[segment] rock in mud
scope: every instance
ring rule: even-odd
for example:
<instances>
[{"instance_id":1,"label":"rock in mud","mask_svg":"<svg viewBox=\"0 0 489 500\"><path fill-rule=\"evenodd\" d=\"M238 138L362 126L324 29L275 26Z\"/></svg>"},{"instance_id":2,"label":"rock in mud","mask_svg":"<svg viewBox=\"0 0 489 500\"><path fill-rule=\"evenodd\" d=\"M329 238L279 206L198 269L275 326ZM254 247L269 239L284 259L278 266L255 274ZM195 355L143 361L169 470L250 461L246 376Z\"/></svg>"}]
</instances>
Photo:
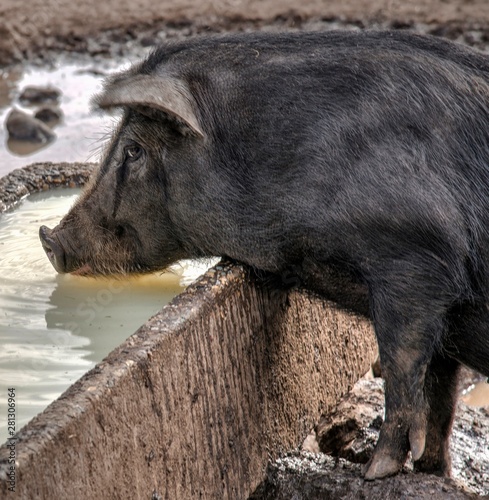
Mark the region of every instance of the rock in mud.
<instances>
[{"instance_id":1,"label":"rock in mud","mask_svg":"<svg viewBox=\"0 0 489 500\"><path fill-rule=\"evenodd\" d=\"M322 452L336 457L340 457L355 463L365 464L370 458L376 444L380 428L383 422L384 394L381 379L377 378L373 380L363 379L356 383L352 390L331 414L323 416L317 426L316 431L319 448Z\"/></svg>"},{"instance_id":2,"label":"rock in mud","mask_svg":"<svg viewBox=\"0 0 489 500\"><path fill-rule=\"evenodd\" d=\"M39 120L51 127L57 125L61 120L63 114L60 108L53 106L44 106L35 113L34 117Z\"/></svg>"},{"instance_id":3,"label":"rock in mud","mask_svg":"<svg viewBox=\"0 0 489 500\"><path fill-rule=\"evenodd\" d=\"M6 124L7 129L10 139L40 143L48 143L55 139L55 133L44 123L40 120L24 112L14 108L7 117Z\"/></svg>"},{"instance_id":4,"label":"rock in mud","mask_svg":"<svg viewBox=\"0 0 489 500\"><path fill-rule=\"evenodd\" d=\"M59 89L49 86L26 86L23 90L19 97L19 101L24 105L37 105L51 103L56 103L60 100L61 92Z\"/></svg>"}]
</instances>

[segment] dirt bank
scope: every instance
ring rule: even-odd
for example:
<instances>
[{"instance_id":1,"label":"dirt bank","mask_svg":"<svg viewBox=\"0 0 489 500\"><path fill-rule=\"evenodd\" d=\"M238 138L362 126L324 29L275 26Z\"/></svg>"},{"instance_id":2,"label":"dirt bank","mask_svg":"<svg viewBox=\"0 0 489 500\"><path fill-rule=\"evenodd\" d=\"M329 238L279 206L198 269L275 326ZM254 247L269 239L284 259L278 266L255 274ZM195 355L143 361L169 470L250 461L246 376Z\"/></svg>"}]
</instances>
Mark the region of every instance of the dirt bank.
<instances>
[{"instance_id":1,"label":"dirt bank","mask_svg":"<svg viewBox=\"0 0 489 500\"><path fill-rule=\"evenodd\" d=\"M300 3L293 0L203 0L197 3L186 0L125 0L102 2L98 0L83 0L79 2L68 0L32 0L28 2L15 0L0 0L0 64L29 59L50 49L61 50L94 51L93 41L103 33L108 38L107 43L126 41L137 37L139 33L176 27L189 26L194 31L239 29L267 24L276 24L280 27L300 26L307 19L348 21L365 26L376 25L411 26L415 23L424 23L436 30L455 32L461 29L484 29L489 19L489 3L485 0L416 0L408 2L397 0L306 0Z\"/></svg>"}]
</instances>

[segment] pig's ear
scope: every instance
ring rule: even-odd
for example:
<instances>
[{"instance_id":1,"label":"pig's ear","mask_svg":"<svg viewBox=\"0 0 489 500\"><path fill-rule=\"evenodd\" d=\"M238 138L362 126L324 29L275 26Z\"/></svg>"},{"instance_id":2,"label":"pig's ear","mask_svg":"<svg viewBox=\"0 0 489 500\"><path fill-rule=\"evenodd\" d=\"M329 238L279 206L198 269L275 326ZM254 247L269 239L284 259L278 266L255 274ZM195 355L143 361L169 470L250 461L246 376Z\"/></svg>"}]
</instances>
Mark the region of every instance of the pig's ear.
<instances>
[{"instance_id":1,"label":"pig's ear","mask_svg":"<svg viewBox=\"0 0 489 500\"><path fill-rule=\"evenodd\" d=\"M95 97L91 102L95 107L106 109L114 107L130 107L144 113L145 109L153 118L159 111L185 126L194 134L200 137L204 136L194 111L196 104L192 95L184 82L175 78L162 76L160 77L148 75L136 75L109 81L102 93Z\"/></svg>"}]
</instances>

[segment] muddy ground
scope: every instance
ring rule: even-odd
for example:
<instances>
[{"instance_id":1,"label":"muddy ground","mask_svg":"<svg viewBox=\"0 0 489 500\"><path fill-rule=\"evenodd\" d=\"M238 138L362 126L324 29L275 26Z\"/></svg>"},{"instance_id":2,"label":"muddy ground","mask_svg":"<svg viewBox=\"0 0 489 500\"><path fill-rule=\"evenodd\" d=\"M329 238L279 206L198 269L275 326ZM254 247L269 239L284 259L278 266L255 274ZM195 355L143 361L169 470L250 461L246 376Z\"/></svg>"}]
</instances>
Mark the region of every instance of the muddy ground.
<instances>
[{"instance_id":1,"label":"muddy ground","mask_svg":"<svg viewBox=\"0 0 489 500\"><path fill-rule=\"evenodd\" d=\"M115 45L135 40L147 45L158 39L155 35L182 28L189 33L208 31L222 31L259 28L265 26L281 29L308 27L315 23L350 23L361 26L411 27L455 38L462 36L475 37L474 43L489 40L489 3L485 0L415 0L407 2L402 0L306 0L299 2L291 0L203 0L196 2L189 0L121 0L117 1L83 0L76 2L69 0L0 0L0 65L45 55L48 50L82 51L96 54L105 53L110 54Z\"/></svg>"},{"instance_id":2,"label":"muddy ground","mask_svg":"<svg viewBox=\"0 0 489 500\"><path fill-rule=\"evenodd\" d=\"M443 478L432 475L413 472L413 465L410 458L400 474L380 481L366 482L361 477L362 464L367 462L377 441L384 408L384 393L382 379L361 379L329 415L323 417L316 428L321 453L304 451L311 447L306 445L302 451L294 451L269 464L265 479L249 500L320 500L331 499L354 500L404 499L437 500L489 498L489 457L487 452L489 445L489 437L487 430L489 423L489 408L471 408L459 403L450 445L452 457L452 478Z\"/></svg>"}]
</instances>

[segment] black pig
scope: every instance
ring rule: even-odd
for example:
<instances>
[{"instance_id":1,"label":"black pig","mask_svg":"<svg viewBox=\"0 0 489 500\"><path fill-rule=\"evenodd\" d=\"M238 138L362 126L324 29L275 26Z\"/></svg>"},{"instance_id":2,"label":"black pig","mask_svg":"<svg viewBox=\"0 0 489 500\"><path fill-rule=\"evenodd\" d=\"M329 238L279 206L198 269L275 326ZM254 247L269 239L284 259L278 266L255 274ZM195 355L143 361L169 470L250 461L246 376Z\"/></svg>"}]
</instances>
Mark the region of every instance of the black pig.
<instances>
[{"instance_id":1,"label":"black pig","mask_svg":"<svg viewBox=\"0 0 489 500\"><path fill-rule=\"evenodd\" d=\"M40 228L42 244L57 271L85 274L140 273L162 269L178 259L216 255L232 257L257 269L284 275L293 270L305 286L373 319L386 386L386 416L374 454L365 471L368 480L399 472L410 450L417 470L449 475L450 461L448 446L456 397L457 374L461 362L489 376L489 59L484 55L442 40L400 32L332 32L325 33L251 34L191 40L159 47L143 62L110 79L94 103L100 108L123 108L123 117L92 181L80 199L55 229Z\"/></svg>"}]
</instances>

